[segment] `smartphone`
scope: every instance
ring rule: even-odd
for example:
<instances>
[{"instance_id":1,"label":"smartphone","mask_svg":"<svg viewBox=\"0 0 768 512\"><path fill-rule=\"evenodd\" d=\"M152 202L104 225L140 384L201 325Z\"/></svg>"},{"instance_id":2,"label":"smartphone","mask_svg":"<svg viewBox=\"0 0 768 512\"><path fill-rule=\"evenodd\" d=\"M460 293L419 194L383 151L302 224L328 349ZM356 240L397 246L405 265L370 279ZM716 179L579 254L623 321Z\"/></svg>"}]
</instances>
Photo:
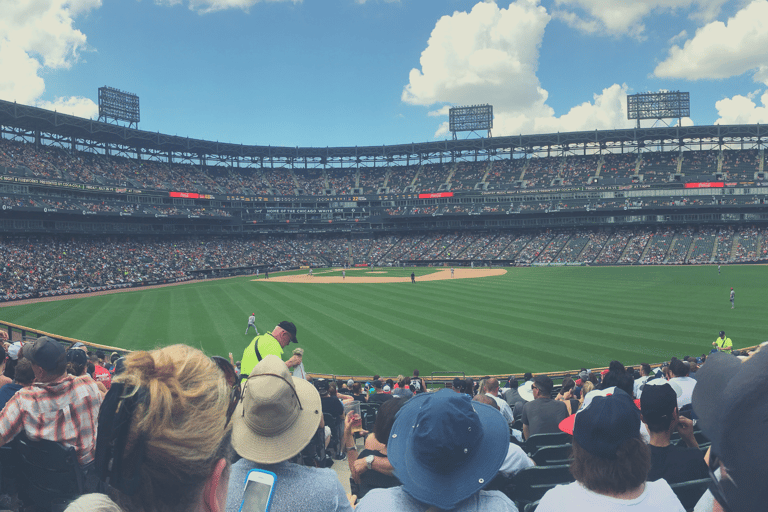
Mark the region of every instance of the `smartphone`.
<instances>
[{"instance_id":1,"label":"smartphone","mask_svg":"<svg viewBox=\"0 0 768 512\"><path fill-rule=\"evenodd\" d=\"M274 491L276 480L276 475L271 472L259 469L253 469L248 474L245 483L245 487L240 512L268 512L270 507Z\"/></svg>"}]
</instances>

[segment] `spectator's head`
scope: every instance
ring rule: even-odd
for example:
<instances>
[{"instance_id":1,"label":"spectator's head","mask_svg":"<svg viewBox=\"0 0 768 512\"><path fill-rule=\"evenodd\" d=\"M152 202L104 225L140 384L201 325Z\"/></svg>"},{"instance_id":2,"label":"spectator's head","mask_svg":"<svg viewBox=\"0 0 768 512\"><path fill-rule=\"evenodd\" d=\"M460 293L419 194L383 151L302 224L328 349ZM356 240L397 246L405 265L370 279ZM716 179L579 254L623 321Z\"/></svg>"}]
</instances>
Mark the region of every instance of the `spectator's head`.
<instances>
[{"instance_id":1,"label":"spectator's head","mask_svg":"<svg viewBox=\"0 0 768 512\"><path fill-rule=\"evenodd\" d=\"M376 419L374 425L374 435L377 441L386 445L387 442L398 411L409 399L400 399L396 400L392 399L383 403L376 414Z\"/></svg>"},{"instance_id":2,"label":"spectator's head","mask_svg":"<svg viewBox=\"0 0 768 512\"><path fill-rule=\"evenodd\" d=\"M491 377L486 380L486 388L485 392L497 396L499 391L499 380L493 377Z\"/></svg>"},{"instance_id":3,"label":"spectator's head","mask_svg":"<svg viewBox=\"0 0 768 512\"><path fill-rule=\"evenodd\" d=\"M651 432L668 432L677 418L677 395L675 391L669 383L665 383L662 385L654 385L646 384L641 395L641 406L642 420Z\"/></svg>"},{"instance_id":4,"label":"spectator's head","mask_svg":"<svg viewBox=\"0 0 768 512\"><path fill-rule=\"evenodd\" d=\"M621 389L631 396L633 396L634 380L630 375L625 372L616 372L610 371L604 376L599 388L602 389L607 389L611 387L615 387Z\"/></svg>"},{"instance_id":5,"label":"spectator's head","mask_svg":"<svg viewBox=\"0 0 768 512\"><path fill-rule=\"evenodd\" d=\"M650 365L647 363L642 363L641 366L641 372L643 376L650 376L652 371Z\"/></svg>"},{"instance_id":6,"label":"spectator's head","mask_svg":"<svg viewBox=\"0 0 768 512\"><path fill-rule=\"evenodd\" d=\"M403 486L403 490L427 508L432 506L445 510L450 510L485 487L496 475L507 453L509 445L509 429L504 417L492 408L480 403L472 402L468 396L441 389L437 392L417 395L406 402L397 415L387 445L388 458Z\"/></svg>"},{"instance_id":7,"label":"spectator's head","mask_svg":"<svg viewBox=\"0 0 768 512\"><path fill-rule=\"evenodd\" d=\"M595 385L590 381L588 381L583 384L580 396L581 396L582 401L587 394L595 389Z\"/></svg>"},{"instance_id":8,"label":"spectator's head","mask_svg":"<svg viewBox=\"0 0 768 512\"><path fill-rule=\"evenodd\" d=\"M578 482L588 489L603 494L616 494L635 489L645 482L650 466L650 450L640 436L640 414L631 397L622 391L616 391L613 395L596 397L576 415L573 428L573 462L570 470Z\"/></svg>"},{"instance_id":9,"label":"spectator's head","mask_svg":"<svg viewBox=\"0 0 768 512\"><path fill-rule=\"evenodd\" d=\"M462 393L463 391L464 383L465 381L458 377L457 377L453 379L452 385L452 389L458 393Z\"/></svg>"},{"instance_id":10,"label":"spectator's head","mask_svg":"<svg viewBox=\"0 0 768 512\"><path fill-rule=\"evenodd\" d=\"M318 392L322 396L330 396L330 383L327 379L323 378L316 378L313 383Z\"/></svg>"},{"instance_id":11,"label":"spectator's head","mask_svg":"<svg viewBox=\"0 0 768 512\"><path fill-rule=\"evenodd\" d=\"M125 371L115 378L100 410L95 465L97 475L119 491L115 496L117 502L126 512L207 510L224 511L231 453L230 432L231 390L218 366L201 351L184 345L173 345L158 350L133 352L125 357Z\"/></svg>"},{"instance_id":12,"label":"spectator's head","mask_svg":"<svg viewBox=\"0 0 768 512\"><path fill-rule=\"evenodd\" d=\"M32 368L32 363L27 359L22 358L18 362L16 366L14 379L17 384L24 386L28 386L32 384L35 380L35 376L34 372Z\"/></svg>"},{"instance_id":13,"label":"spectator's head","mask_svg":"<svg viewBox=\"0 0 768 512\"><path fill-rule=\"evenodd\" d=\"M281 347L285 348L290 342L299 343L296 336L297 332L296 326L292 322L286 321L282 321L276 326L272 332L272 336L280 343Z\"/></svg>"},{"instance_id":14,"label":"spectator's head","mask_svg":"<svg viewBox=\"0 0 768 512\"><path fill-rule=\"evenodd\" d=\"M510 376L508 380L508 387L511 389L517 389L519 384L517 379L511 376Z\"/></svg>"},{"instance_id":15,"label":"spectator's head","mask_svg":"<svg viewBox=\"0 0 768 512\"><path fill-rule=\"evenodd\" d=\"M384 385L382 389L382 390L384 393L388 393L392 390L391 389L389 385Z\"/></svg>"},{"instance_id":16,"label":"spectator's head","mask_svg":"<svg viewBox=\"0 0 768 512\"><path fill-rule=\"evenodd\" d=\"M553 381L549 376L545 375L538 375L533 378L533 386L532 390L533 392L534 398L551 398L551 394L553 387Z\"/></svg>"},{"instance_id":17,"label":"spectator's head","mask_svg":"<svg viewBox=\"0 0 768 512\"><path fill-rule=\"evenodd\" d=\"M526 372L523 377L524 381L529 381L533 379L532 373L528 372Z\"/></svg>"},{"instance_id":18,"label":"spectator's head","mask_svg":"<svg viewBox=\"0 0 768 512\"><path fill-rule=\"evenodd\" d=\"M413 377L418 378L420 374L419 375L419 371L418 369L414 369L413 373Z\"/></svg>"},{"instance_id":19,"label":"spectator's head","mask_svg":"<svg viewBox=\"0 0 768 512\"><path fill-rule=\"evenodd\" d=\"M387 379L386 382L386 384L391 390L394 386L394 381L391 379Z\"/></svg>"},{"instance_id":20,"label":"spectator's head","mask_svg":"<svg viewBox=\"0 0 768 512\"><path fill-rule=\"evenodd\" d=\"M716 467L715 457L720 461L721 472L726 472L717 486L716 499L731 511L748 512L763 511L768 501L768 478L764 471L759 470L768 458L768 442L765 435L765 426L768 419L768 396L765 392L768 387L768 349L762 348L743 361L728 354L721 353L710 356L707 362L697 373L697 384L693 391L692 402L703 432L712 442L711 466Z\"/></svg>"},{"instance_id":21,"label":"spectator's head","mask_svg":"<svg viewBox=\"0 0 768 512\"><path fill-rule=\"evenodd\" d=\"M223 373L227 382L230 387L235 385L238 378L234 367L230 361L220 356L212 356L212 359Z\"/></svg>"},{"instance_id":22,"label":"spectator's head","mask_svg":"<svg viewBox=\"0 0 768 512\"><path fill-rule=\"evenodd\" d=\"M686 362L678 359L675 359L670 362L670 370L674 377L684 377L688 375L690 371L689 366Z\"/></svg>"},{"instance_id":23,"label":"spectator's head","mask_svg":"<svg viewBox=\"0 0 768 512\"><path fill-rule=\"evenodd\" d=\"M102 363L106 360L105 359L106 355L104 351L98 350L100 351L96 351L96 356L99 362Z\"/></svg>"},{"instance_id":24,"label":"spectator's head","mask_svg":"<svg viewBox=\"0 0 768 512\"><path fill-rule=\"evenodd\" d=\"M308 445L319 427L322 416L322 407L319 393L312 385L302 379L292 377L285 363L276 356L268 355L255 366L247 381L242 384L242 398L234 413L232 444L238 454L247 459L260 464L273 464L288 460L294 457Z\"/></svg>"},{"instance_id":25,"label":"spectator's head","mask_svg":"<svg viewBox=\"0 0 768 512\"><path fill-rule=\"evenodd\" d=\"M466 378L465 382L464 383L463 392L471 396L474 394L475 388L475 383L473 379L471 378Z\"/></svg>"},{"instance_id":26,"label":"spectator's head","mask_svg":"<svg viewBox=\"0 0 768 512\"><path fill-rule=\"evenodd\" d=\"M375 392L381 392L383 387L383 383L381 380L377 379L375 379L372 383L373 388L377 391Z\"/></svg>"},{"instance_id":27,"label":"spectator's head","mask_svg":"<svg viewBox=\"0 0 768 512\"><path fill-rule=\"evenodd\" d=\"M625 366L620 362L615 360L610 362L609 367L609 372L622 373L626 373L626 369Z\"/></svg>"},{"instance_id":28,"label":"spectator's head","mask_svg":"<svg viewBox=\"0 0 768 512\"><path fill-rule=\"evenodd\" d=\"M88 365L88 359L86 355L82 350L75 349L71 349L66 352L67 368L67 372L74 376L80 376L84 374Z\"/></svg>"},{"instance_id":29,"label":"spectator's head","mask_svg":"<svg viewBox=\"0 0 768 512\"><path fill-rule=\"evenodd\" d=\"M22 345L20 342L12 343L8 349L8 356L12 360L17 361L20 356Z\"/></svg>"},{"instance_id":30,"label":"spectator's head","mask_svg":"<svg viewBox=\"0 0 768 512\"><path fill-rule=\"evenodd\" d=\"M359 383L354 383L352 386L351 390L354 395L358 395L362 394L362 385Z\"/></svg>"},{"instance_id":31,"label":"spectator's head","mask_svg":"<svg viewBox=\"0 0 768 512\"><path fill-rule=\"evenodd\" d=\"M48 337L41 337L24 349L24 357L27 357L32 363L37 381L44 382L50 382L60 377L65 374L67 362L65 349L60 343L53 339Z\"/></svg>"},{"instance_id":32,"label":"spectator's head","mask_svg":"<svg viewBox=\"0 0 768 512\"><path fill-rule=\"evenodd\" d=\"M494 399L482 393L477 394L472 400L491 406L500 411L500 409L498 405Z\"/></svg>"},{"instance_id":33,"label":"spectator's head","mask_svg":"<svg viewBox=\"0 0 768 512\"><path fill-rule=\"evenodd\" d=\"M561 390L561 393L564 394L571 392L572 393L576 383L575 382L572 377L567 377L563 379Z\"/></svg>"}]
</instances>

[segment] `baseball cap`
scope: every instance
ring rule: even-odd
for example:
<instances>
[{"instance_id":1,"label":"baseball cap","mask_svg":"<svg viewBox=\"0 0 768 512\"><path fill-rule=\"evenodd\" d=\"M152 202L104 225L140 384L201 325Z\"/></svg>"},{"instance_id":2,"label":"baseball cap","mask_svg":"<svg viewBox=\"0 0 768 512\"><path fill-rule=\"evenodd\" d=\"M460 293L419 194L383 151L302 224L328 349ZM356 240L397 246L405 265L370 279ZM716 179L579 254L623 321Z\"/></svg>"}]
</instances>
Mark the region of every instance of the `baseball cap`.
<instances>
[{"instance_id":1,"label":"baseball cap","mask_svg":"<svg viewBox=\"0 0 768 512\"><path fill-rule=\"evenodd\" d=\"M768 444L765 439L764 427L768 418L768 395L764 392L768 385L768 349L762 348L744 361L732 355L724 353L713 354L697 373L697 382L692 395L693 408L704 433L712 442L712 452L717 455L726 467L729 478L720 481L730 509L747 512L765 511L765 504L768 500L768 479L763 471L759 471L768 456ZM726 482L731 479L738 489Z\"/></svg>"},{"instance_id":2,"label":"baseball cap","mask_svg":"<svg viewBox=\"0 0 768 512\"><path fill-rule=\"evenodd\" d=\"M297 329L294 323L287 321L282 321L277 325L291 334L292 338L291 342L298 343L297 336Z\"/></svg>"},{"instance_id":3,"label":"baseball cap","mask_svg":"<svg viewBox=\"0 0 768 512\"><path fill-rule=\"evenodd\" d=\"M84 351L76 349L70 349L67 353L67 362L71 362L77 365L87 365L88 361L88 357Z\"/></svg>"},{"instance_id":4,"label":"baseball cap","mask_svg":"<svg viewBox=\"0 0 768 512\"><path fill-rule=\"evenodd\" d=\"M45 336L39 338L24 350L24 355L29 358L31 362L48 372L55 370L58 366L66 358L66 352L63 346L59 342L49 337Z\"/></svg>"},{"instance_id":5,"label":"baseball cap","mask_svg":"<svg viewBox=\"0 0 768 512\"><path fill-rule=\"evenodd\" d=\"M640 414L631 397L623 391L617 388L611 396L596 396L588 406L575 415L573 434L575 440L583 449L592 454L611 459L615 459L617 449L627 440L640 437Z\"/></svg>"},{"instance_id":6,"label":"baseball cap","mask_svg":"<svg viewBox=\"0 0 768 512\"><path fill-rule=\"evenodd\" d=\"M384 393L385 392L389 392L391 390L389 385L385 385L383 388Z\"/></svg>"},{"instance_id":7,"label":"baseball cap","mask_svg":"<svg viewBox=\"0 0 768 512\"><path fill-rule=\"evenodd\" d=\"M677 406L677 395L675 391L669 383L664 383L661 385L647 385L644 389L640 399L641 405L641 412L646 423L654 423L662 421L672 417L672 413Z\"/></svg>"},{"instance_id":8,"label":"baseball cap","mask_svg":"<svg viewBox=\"0 0 768 512\"><path fill-rule=\"evenodd\" d=\"M314 385L318 391L321 395L329 392L330 388L330 384L328 380L324 378L319 378L314 380Z\"/></svg>"},{"instance_id":9,"label":"baseball cap","mask_svg":"<svg viewBox=\"0 0 768 512\"><path fill-rule=\"evenodd\" d=\"M487 486L496 475L507 454L509 443L509 428L503 416L491 406L472 401L468 395L456 393L446 388L436 392L420 394L406 401L396 416L387 444L387 454L404 491L419 502L445 510L449 510Z\"/></svg>"},{"instance_id":10,"label":"baseball cap","mask_svg":"<svg viewBox=\"0 0 768 512\"><path fill-rule=\"evenodd\" d=\"M719 334L721 336L725 335L725 331L720 331Z\"/></svg>"},{"instance_id":11,"label":"baseball cap","mask_svg":"<svg viewBox=\"0 0 768 512\"><path fill-rule=\"evenodd\" d=\"M13 360L18 360L20 352L21 352L22 346L21 342L14 342L8 349L8 356Z\"/></svg>"}]
</instances>

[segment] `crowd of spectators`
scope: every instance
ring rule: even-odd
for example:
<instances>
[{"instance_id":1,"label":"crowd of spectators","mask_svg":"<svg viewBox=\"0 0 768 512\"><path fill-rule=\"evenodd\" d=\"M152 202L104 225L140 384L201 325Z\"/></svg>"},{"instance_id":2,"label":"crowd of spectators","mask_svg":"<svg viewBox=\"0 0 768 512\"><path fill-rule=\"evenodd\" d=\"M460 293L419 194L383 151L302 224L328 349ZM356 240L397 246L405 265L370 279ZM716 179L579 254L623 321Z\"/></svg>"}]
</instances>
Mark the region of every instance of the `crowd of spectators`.
<instances>
[{"instance_id":1,"label":"crowd of spectators","mask_svg":"<svg viewBox=\"0 0 768 512\"><path fill-rule=\"evenodd\" d=\"M668 253L667 261L668 263L679 264L684 263L688 254L695 233L693 228L681 228L673 241L673 245Z\"/></svg>"},{"instance_id":2,"label":"crowd of spectators","mask_svg":"<svg viewBox=\"0 0 768 512\"><path fill-rule=\"evenodd\" d=\"M674 230L670 228L665 229L665 230L655 233L648 245L648 249L647 250L642 258L641 263L646 264L658 264L663 263L664 259L674 237Z\"/></svg>"}]
</instances>

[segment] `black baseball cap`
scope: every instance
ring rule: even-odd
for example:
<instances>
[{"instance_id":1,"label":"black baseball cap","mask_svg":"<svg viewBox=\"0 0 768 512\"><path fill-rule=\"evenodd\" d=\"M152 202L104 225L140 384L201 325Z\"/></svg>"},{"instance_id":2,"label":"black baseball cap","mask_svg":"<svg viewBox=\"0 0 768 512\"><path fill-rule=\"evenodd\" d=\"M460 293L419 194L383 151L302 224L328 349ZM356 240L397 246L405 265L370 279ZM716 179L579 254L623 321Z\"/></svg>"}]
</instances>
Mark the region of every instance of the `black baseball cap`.
<instances>
[{"instance_id":1,"label":"black baseball cap","mask_svg":"<svg viewBox=\"0 0 768 512\"><path fill-rule=\"evenodd\" d=\"M646 385L643 389L640 401L642 414L647 423L659 422L666 418L671 418L674 410L677 406L677 394L670 384L666 383L662 385Z\"/></svg>"},{"instance_id":2,"label":"black baseball cap","mask_svg":"<svg viewBox=\"0 0 768 512\"><path fill-rule=\"evenodd\" d=\"M45 336L39 338L27 348L24 349L24 357L28 358L32 363L40 367L44 370L48 372L56 370L66 357L66 352L63 346L57 341L49 337Z\"/></svg>"},{"instance_id":3,"label":"black baseball cap","mask_svg":"<svg viewBox=\"0 0 768 512\"><path fill-rule=\"evenodd\" d=\"M294 323L287 321L281 321L277 326L288 332L293 336L291 342L298 343L297 336L296 338L297 329Z\"/></svg>"},{"instance_id":4,"label":"black baseball cap","mask_svg":"<svg viewBox=\"0 0 768 512\"><path fill-rule=\"evenodd\" d=\"M88 362L88 358L85 352L81 350L77 349L70 349L67 353L67 362L71 362L77 365L85 366Z\"/></svg>"}]
</instances>

